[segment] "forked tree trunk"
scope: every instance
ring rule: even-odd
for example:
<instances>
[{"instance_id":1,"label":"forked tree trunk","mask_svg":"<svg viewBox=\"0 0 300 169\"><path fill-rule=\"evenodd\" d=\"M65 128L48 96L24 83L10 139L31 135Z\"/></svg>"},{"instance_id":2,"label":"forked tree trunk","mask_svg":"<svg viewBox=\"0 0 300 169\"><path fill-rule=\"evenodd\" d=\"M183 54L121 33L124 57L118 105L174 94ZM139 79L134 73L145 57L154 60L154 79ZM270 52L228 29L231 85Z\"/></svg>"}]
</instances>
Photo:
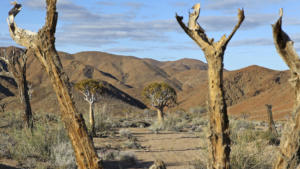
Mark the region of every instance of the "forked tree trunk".
<instances>
[{"instance_id":1,"label":"forked tree trunk","mask_svg":"<svg viewBox=\"0 0 300 169\"><path fill-rule=\"evenodd\" d=\"M64 71L59 57L55 47L55 38L54 36L56 28L57 19L56 4L56 0L46 0L47 6L46 22L42 29L40 29L38 33L30 32L30 31L18 28L14 20L14 18L21 9L21 4L15 4L13 9L9 13L8 21L11 38L19 44L25 47L36 56L43 66L49 76L57 96L61 112L61 117L70 138L75 154L77 165L79 169L102 169L92 141L87 133L87 129L82 116L77 110L74 105L70 90L71 88L68 78Z\"/></svg>"},{"instance_id":2,"label":"forked tree trunk","mask_svg":"<svg viewBox=\"0 0 300 169\"><path fill-rule=\"evenodd\" d=\"M285 32L281 28L282 24L282 20L283 12L280 8L280 16L276 23L272 26L274 43L278 53L282 58L290 69L291 75L291 79L289 80L295 92L295 102L294 111L291 118L289 122L285 124L285 129L283 134L281 138L279 150L276 160L274 164L273 169L293 169L297 167L297 163L299 163L299 144L300 136L299 138L300 130L300 112L299 114L300 106L300 66L299 68L300 62L299 57L296 52L293 46L293 42Z\"/></svg>"},{"instance_id":3,"label":"forked tree trunk","mask_svg":"<svg viewBox=\"0 0 300 169\"><path fill-rule=\"evenodd\" d=\"M94 112L94 103L93 102L89 102L89 119L91 128L91 132L92 136L95 136L96 135L95 131L95 127Z\"/></svg>"},{"instance_id":4,"label":"forked tree trunk","mask_svg":"<svg viewBox=\"0 0 300 169\"><path fill-rule=\"evenodd\" d=\"M157 120L159 123L163 123L164 119L164 113L162 108L157 108Z\"/></svg>"},{"instance_id":5,"label":"forked tree trunk","mask_svg":"<svg viewBox=\"0 0 300 169\"><path fill-rule=\"evenodd\" d=\"M275 123L273 119L272 110L272 105L267 104L265 105L267 109L268 119L269 132L276 136L278 136L277 129L276 131Z\"/></svg>"},{"instance_id":6,"label":"forked tree trunk","mask_svg":"<svg viewBox=\"0 0 300 169\"><path fill-rule=\"evenodd\" d=\"M230 150L229 123L226 104L224 97L223 82L223 59L225 50L228 43L237 30L240 26L244 19L244 11L239 9L238 18L238 22L231 33L226 39L225 35L216 43L213 39L209 39L205 33L204 29L197 23L200 11L200 4L196 4L193 8L194 9L193 13L190 13L189 17L188 28L182 21L183 17L176 15L176 19L185 32L196 42L203 51L207 61L208 65L209 91L210 132L210 147L211 157L209 165L208 163L208 168L215 169L230 169Z\"/></svg>"}]
</instances>

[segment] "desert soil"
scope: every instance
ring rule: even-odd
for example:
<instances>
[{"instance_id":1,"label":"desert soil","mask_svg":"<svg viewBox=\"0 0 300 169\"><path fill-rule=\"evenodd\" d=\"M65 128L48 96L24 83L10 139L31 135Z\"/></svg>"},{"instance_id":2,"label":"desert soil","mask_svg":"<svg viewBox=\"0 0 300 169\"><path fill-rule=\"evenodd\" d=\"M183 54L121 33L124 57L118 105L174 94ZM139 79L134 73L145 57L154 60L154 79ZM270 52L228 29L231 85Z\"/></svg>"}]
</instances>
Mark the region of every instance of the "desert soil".
<instances>
[{"instance_id":1,"label":"desert soil","mask_svg":"<svg viewBox=\"0 0 300 169\"><path fill-rule=\"evenodd\" d=\"M189 132L175 132L163 131L156 134L146 128L129 128L133 136L136 137L143 148L139 149L121 149L124 151L133 152L137 159L137 164L129 166L121 167L123 169L141 169L148 168L152 165L154 161L158 159L163 160L166 164L168 169L192 169L191 163L201 157L201 152L207 145L195 133ZM110 147L113 149L121 146L126 140L126 138L118 137L113 138L94 138L95 147L98 150L104 147ZM18 162L14 161L15 160L0 159L0 169L4 169L11 168L13 169L18 168Z\"/></svg>"},{"instance_id":2,"label":"desert soil","mask_svg":"<svg viewBox=\"0 0 300 169\"><path fill-rule=\"evenodd\" d=\"M138 161L136 165L127 168L129 169L142 168L148 168L154 161L158 159L163 160L166 164L168 169L192 169L191 163L200 158L201 158L201 152L205 149L207 145L194 133L190 132L172 132L166 131L160 132L156 134L146 128L129 128L134 137L137 137L138 141L144 148L140 149L127 149L121 151L129 151L134 153ZM98 138L94 138L95 146L96 148L100 148L104 146L118 147L119 144L120 146L125 139Z\"/></svg>"}]
</instances>

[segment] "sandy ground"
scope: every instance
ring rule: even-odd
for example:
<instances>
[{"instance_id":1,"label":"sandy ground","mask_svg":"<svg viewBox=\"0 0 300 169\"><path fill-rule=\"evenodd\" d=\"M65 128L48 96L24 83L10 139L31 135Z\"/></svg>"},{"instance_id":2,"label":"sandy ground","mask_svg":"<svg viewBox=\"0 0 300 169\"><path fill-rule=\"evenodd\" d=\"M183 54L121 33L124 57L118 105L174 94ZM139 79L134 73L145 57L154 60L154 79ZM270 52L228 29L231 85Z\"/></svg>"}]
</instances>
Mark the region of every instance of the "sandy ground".
<instances>
[{"instance_id":1,"label":"sandy ground","mask_svg":"<svg viewBox=\"0 0 300 169\"><path fill-rule=\"evenodd\" d=\"M141 168L148 168L154 161L158 159L163 160L166 164L168 169L191 169L193 168L190 164L194 161L200 158L201 151L207 146L200 138L193 133L189 132L161 132L157 134L152 133L149 129L143 128L130 128L131 133L138 138L138 142L145 148L141 149L127 149L121 151L130 151L134 153L137 158L138 162L135 166L128 167L128 169ZM100 138L94 138L95 146L96 148L100 148L106 145L107 146L116 147L121 144L125 140L120 139Z\"/></svg>"},{"instance_id":2,"label":"sandy ground","mask_svg":"<svg viewBox=\"0 0 300 169\"><path fill-rule=\"evenodd\" d=\"M117 167L117 169L141 169L148 168L152 165L154 161L158 159L163 160L166 164L168 169L193 169L191 162L200 158L201 151L207 146L205 142L201 139L195 133L189 132L172 132L164 131L157 134L151 133L153 132L146 128L129 128L133 136L136 137L143 148L139 149L123 149L120 151L126 151L133 152L137 159L137 163L135 165L127 166ZM128 139L117 136L113 138L94 138L95 149L99 150L108 146L113 149L119 147ZM0 169L17 169L18 163L17 161L5 159L0 159Z\"/></svg>"}]
</instances>

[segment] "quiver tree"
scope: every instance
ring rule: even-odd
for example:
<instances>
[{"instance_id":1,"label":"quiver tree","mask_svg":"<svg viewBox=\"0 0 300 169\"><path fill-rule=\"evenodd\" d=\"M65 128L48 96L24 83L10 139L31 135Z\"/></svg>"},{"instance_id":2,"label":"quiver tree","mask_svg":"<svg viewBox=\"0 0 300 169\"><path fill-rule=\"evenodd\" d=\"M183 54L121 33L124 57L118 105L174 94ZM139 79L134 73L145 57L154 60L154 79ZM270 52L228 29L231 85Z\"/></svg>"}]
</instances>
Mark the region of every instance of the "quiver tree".
<instances>
[{"instance_id":1,"label":"quiver tree","mask_svg":"<svg viewBox=\"0 0 300 169\"><path fill-rule=\"evenodd\" d=\"M26 78L26 66L27 56L23 50L15 47L9 47L6 49L2 49L1 52L0 60L4 62L8 72L4 71L6 69L4 69L0 72L0 76L1 75L13 78L17 84L19 96L19 99L22 105L24 112L24 120L26 123L26 127L30 128L31 130L33 127L33 118L31 106L30 101L30 94L29 89L28 82Z\"/></svg>"},{"instance_id":2,"label":"quiver tree","mask_svg":"<svg viewBox=\"0 0 300 169\"><path fill-rule=\"evenodd\" d=\"M164 82L160 83L156 83L156 82L148 85L144 88L142 94L149 102L154 109L156 109L158 122L163 122L164 118L164 113L163 111L164 107L169 107L175 105L177 101L177 95L175 89L170 86L166 83Z\"/></svg>"},{"instance_id":3,"label":"quiver tree","mask_svg":"<svg viewBox=\"0 0 300 169\"><path fill-rule=\"evenodd\" d=\"M194 40L203 51L208 64L209 92L210 131L210 135L209 137L211 145L210 146L211 157L210 164L208 164L208 168L217 169L230 169L229 159L230 161L230 149L229 126L229 122L227 112L227 108L226 103L224 98L223 79L223 63L224 53L229 42L242 23L244 19L244 11L239 9L238 12L238 22L229 36L223 35L219 41L215 42L214 43L214 39L208 38L204 30L197 22L200 12L200 4L193 5L193 12L189 14L188 27L183 22L183 17L176 14L176 18L178 22L181 27L190 38Z\"/></svg>"},{"instance_id":4,"label":"quiver tree","mask_svg":"<svg viewBox=\"0 0 300 169\"><path fill-rule=\"evenodd\" d=\"M56 10L56 0L46 0L47 7L46 20L44 25L37 33L22 29L17 26L14 19L21 9L21 4L14 3L14 7L9 12L8 23L10 34L13 40L20 45L25 47L27 49L27 53L31 53L38 59L49 76L57 96L61 112L61 118L67 131L74 150L78 169L98 169L102 168L99 163L99 159L97 155L91 139L87 133L87 129L82 116L76 109L70 92L71 86L68 78L64 71L58 54L55 47L55 34L58 14Z\"/></svg>"},{"instance_id":5,"label":"quiver tree","mask_svg":"<svg viewBox=\"0 0 300 169\"><path fill-rule=\"evenodd\" d=\"M289 81L291 85L294 89L295 95L295 100L294 111L291 118L289 123L287 124L286 129L283 134L281 138L279 152L276 160L273 167L275 169L293 169L297 167L297 163L299 163L299 144L300 136L299 138L300 130L300 115L299 111L300 107L300 66L299 68L300 62L299 57L295 50L293 46L293 41L289 37L282 29L282 21L283 11L284 10L280 9L280 16L276 23L272 25L274 43L277 51L289 68L291 73L291 77Z\"/></svg>"},{"instance_id":6,"label":"quiver tree","mask_svg":"<svg viewBox=\"0 0 300 169\"><path fill-rule=\"evenodd\" d=\"M103 84L92 79L84 79L86 80L82 80L75 84L75 88L81 92L79 93L82 93L84 97L84 100L88 102L89 104L89 119L91 128L91 132L94 137L95 135L95 131L94 112L94 104L100 97L103 93L104 89L103 91L104 86Z\"/></svg>"}]
</instances>

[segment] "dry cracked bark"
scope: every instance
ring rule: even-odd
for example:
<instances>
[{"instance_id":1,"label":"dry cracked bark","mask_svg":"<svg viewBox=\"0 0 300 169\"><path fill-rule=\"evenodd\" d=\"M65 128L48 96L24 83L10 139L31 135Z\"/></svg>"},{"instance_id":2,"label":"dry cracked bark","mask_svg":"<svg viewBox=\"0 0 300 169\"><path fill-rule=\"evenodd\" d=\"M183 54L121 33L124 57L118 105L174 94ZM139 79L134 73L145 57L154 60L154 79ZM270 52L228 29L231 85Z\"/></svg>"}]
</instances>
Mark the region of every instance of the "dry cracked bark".
<instances>
[{"instance_id":1,"label":"dry cracked bark","mask_svg":"<svg viewBox=\"0 0 300 169\"><path fill-rule=\"evenodd\" d=\"M224 34L220 40L216 42L212 39L208 38L204 30L197 22L200 12L200 4L193 5L193 12L189 14L189 21L187 27L183 22L183 17L176 15L176 19L181 27L190 38L194 40L203 51L208 64L209 90L210 133L209 139L211 144L210 146L211 158L208 168L217 169L230 169L230 151L229 122L227 112L227 108L226 103L224 98L223 79L223 62L224 54L227 45L244 20L244 11L239 9L238 12L238 22L235 26L230 35L227 38Z\"/></svg>"},{"instance_id":2,"label":"dry cracked bark","mask_svg":"<svg viewBox=\"0 0 300 169\"><path fill-rule=\"evenodd\" d=\"M25 52L21 49L19 49L15 47L7 47L9 48L1 50L1 55L0 60L2 60L7 66L8 72L4 71L1 71L0 74L1 75L13 78L16 82L18 87L19 97L19 99L22 105L24 112L24 120L26 123L26 127L32 129L33 127L33 118L31 106L30 101L29 91L28 84L26 77L26 68L27 56Z\"/></svg>"},{"instance_id":3,"label":"dry cracked bark","mask_svg":"<svg viewBox=\"0 0 300 169\"><path fill-rule=\"evenodd\" d=\"M295 100L294 111L292 117L287 125L281 138L280 144L279 151L278 155L273 167L275 169L293 169L297 167L297 163L299 163L298 156L299 152L300 116L299 110L300 106L300 62L299 57L294 48L293 42L289 37L282 29L282 21L283 11L284 10L280 9L280 16L276 23L272 25L274 43L277 51L281 57L290 69L291 74L291 78L288 80L294 89L295 95Z\"/></svg>"},{"instance_id":4,"label":"dry cracked bark","mask_svg":"<svg viewBox=\"0 0 300 169\"><path fill-rule=\"evenodd\" d=\"M16 3L14 4L14 8L9 11L9 16L7 20L8 22L10 34L13 40L20 45L25 47L27 51L35 55L38 60L39 60L49 76L57 96L61 112L61 117L70 138L75 154L77 165L79 169L102 169L92 141L87 133L87 129L82 116L75 107L70 91L71 87L69 80L63 69L59 56L55 48L55 34L58 14L56 10L56 0L46 0L47 8L46 20L45 24L37 33L22 29L18 27L14 20L15 17L21 9L21 5Z\"/></svg>"}]
</instances>

